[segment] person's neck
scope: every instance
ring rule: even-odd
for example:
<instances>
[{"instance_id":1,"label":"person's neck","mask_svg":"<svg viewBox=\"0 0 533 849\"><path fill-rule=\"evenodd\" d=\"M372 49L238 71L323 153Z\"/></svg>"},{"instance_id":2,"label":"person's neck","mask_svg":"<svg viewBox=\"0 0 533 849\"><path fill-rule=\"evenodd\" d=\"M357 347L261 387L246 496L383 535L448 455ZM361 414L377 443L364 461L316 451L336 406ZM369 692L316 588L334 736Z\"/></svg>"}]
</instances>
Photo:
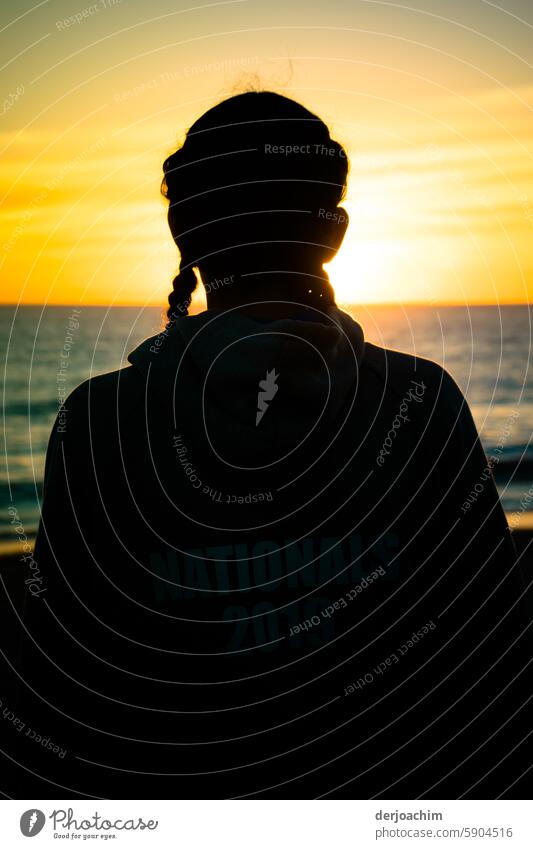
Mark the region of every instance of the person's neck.
<instances>
[{"instance_id":1,"label":"person's neck","mask_svg":"<svg viewBox=\"0 0 533 849\"><path fill-rule=\"evenodd\" d=\"M256 285L260 278L253 275L231 274L210 274L210 280L231 281L216 287L212 284L206 287L207 310L234 310L252 317L277 319L291 317L305 308L304 304L294 303L289 294L294 284L296 274L305 275L305 287L309 283L309 288L317 284L319 278L329 279L324 269L320 268L313 273L302 270L292 272L272 272L261 276L268 281L268 287L261 289Z\"/></svg>"},{"instance_id":2,"label":"person's neck","mask_svg":"<svg viewBox=\"0 0 533 849\"><path fill-rule=\"evenodd\" d=\"M291 303L275 302L260 302L252 304L244 304L238 307L236 311L253 318L279 319L292 317L303 308Z\"/></svg>"}]
</instances>

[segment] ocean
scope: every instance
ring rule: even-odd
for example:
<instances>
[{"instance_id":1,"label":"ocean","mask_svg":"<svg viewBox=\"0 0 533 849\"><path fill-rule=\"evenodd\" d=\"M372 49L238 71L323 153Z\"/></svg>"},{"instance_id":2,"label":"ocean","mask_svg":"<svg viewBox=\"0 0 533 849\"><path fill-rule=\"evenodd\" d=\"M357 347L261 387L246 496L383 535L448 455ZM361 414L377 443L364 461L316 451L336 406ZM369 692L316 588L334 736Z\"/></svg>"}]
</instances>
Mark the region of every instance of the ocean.
<instances>
[{"instance_id":1,"label":"ocean","mask_svg":"<svg viewBox=\"0 0 533 849\"><path fill-rule=\"evenodd\" d=\"M48 438L61 400L77 385L90 376L119 368L127 362L127 354L143 339L162 330L162 310L157 308L119 307L77 307L4 306L0 308L0 332L3 384L2 408L4 441L0 471L0 553L15 543L8 507L15 507L28 537L34 536L38 524L40 496ZM533 382L531 378L532 328L529 306L458 306L381 306L345 308L363 325L366 338L375 343L432 359L442 364L453 376L467 397L487 455L500 444L495 474L502 501L513 527L531 527L533 520L533 443Z\"/></svg>"}]
</instances>

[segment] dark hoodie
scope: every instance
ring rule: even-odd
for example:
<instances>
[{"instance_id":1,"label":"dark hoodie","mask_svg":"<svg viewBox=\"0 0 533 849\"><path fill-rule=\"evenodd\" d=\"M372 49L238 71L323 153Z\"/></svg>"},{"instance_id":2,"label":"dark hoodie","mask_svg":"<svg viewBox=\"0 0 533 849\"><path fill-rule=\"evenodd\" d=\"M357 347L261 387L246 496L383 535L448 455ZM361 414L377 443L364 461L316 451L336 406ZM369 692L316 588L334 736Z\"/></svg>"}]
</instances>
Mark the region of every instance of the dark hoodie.
<instances>
[{"instance_id":1,"label":"dark hoodie","mask_svg":"<svg viewBox=\"0 0 533 849\"><path fill-rule=\"evenodd\" d=\"M145 341L128 357L132 366L86 381L68 398L66 426L53 428L47 459L42 520L35 556L43 580L26 602L25 679L20 710L27 720L68 752L55 758L22 741L27 795L60 793L127 798L313 797L488 797L516 792L527 763L522 704L531 691L521 583L509 531L468 407L452 378L436 363L365 343L361 327L343 312L333 308L319 320L313 310L284 320L257 320L236 311L210 311L178 320L173 328Z\"/></svg>"}]
</instances>

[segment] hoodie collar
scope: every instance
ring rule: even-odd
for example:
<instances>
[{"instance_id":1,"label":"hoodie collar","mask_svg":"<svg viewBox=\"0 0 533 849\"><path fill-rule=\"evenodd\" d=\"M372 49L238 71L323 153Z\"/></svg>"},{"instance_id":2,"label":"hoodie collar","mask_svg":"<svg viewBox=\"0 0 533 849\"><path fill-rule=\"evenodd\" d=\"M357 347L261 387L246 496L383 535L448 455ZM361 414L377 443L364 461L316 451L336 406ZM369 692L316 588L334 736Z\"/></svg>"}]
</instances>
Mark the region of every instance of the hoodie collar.
<instances>
[{"instance_id":1,"label":"hoodie collar","mask_svg":"<svg viewBox=\"0 0 533 849\"><path fill-rule=\"evenodd\" d=\"M305 441L318 426L335 426L354 391L365 346L362 328L346 313L333 306L316 321L312 310L290 318L257 320L237 310L209 311L180 318L167 330L146 340L128 356L129 361L145 378L161 400L172 399L178 424L193 441L197 434L205 436L217 455L227 463L248 468L281 459Z\"/></svg>"}]
</instances>

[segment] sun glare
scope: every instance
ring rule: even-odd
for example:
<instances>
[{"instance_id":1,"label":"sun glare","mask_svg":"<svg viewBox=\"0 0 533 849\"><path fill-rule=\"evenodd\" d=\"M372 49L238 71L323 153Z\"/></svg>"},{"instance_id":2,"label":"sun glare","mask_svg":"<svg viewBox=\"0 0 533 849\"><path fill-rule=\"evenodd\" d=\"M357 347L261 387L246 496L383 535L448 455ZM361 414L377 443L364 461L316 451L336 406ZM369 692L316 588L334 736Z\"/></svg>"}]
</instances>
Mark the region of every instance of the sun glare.
<instances>
[{"instance_id":1,"label":"sun glare","mask_svg":"<svg viewBox=\"0 0 533 849\"><path fill-rule=\"evenodd\" d=\"M399 257L405 258L407 250L405 245L397 241L373 239L365 241L355 237L351 238L327 268L339 304L368 303L401 300L401 292L394 277Z\"/></svg>"}]
</instances>

